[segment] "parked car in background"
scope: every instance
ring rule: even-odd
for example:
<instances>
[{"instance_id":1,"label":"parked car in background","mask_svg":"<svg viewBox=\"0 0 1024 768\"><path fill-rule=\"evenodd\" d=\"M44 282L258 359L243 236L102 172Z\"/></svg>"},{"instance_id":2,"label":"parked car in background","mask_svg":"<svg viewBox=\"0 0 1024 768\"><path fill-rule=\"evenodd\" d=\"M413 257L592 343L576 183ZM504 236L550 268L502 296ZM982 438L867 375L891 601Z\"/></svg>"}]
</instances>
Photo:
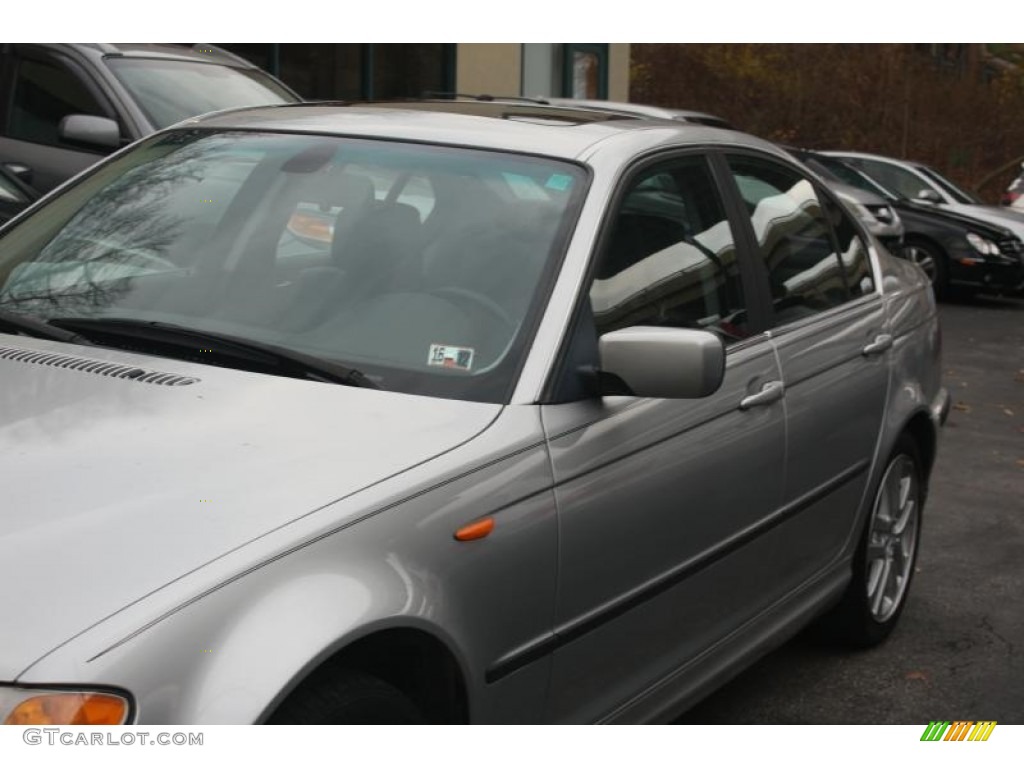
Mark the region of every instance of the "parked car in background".
<instances>
[{"instance_id":1,"label":"parked car in background","mask_svg":"<svg viewBox=\"0 0 1024 768\"><path fill-rule=\"evenodd\" d=\"M963 189L931 167L920 163L864 153L833 151L823 151L819 154L837 157L905 199L933 205L982 220L1010 227L1024 236L1024 213L999 206L986 205L975 195Z\"/></svg>"},{"instance_id":2,"label":"parked car in background","mask_svg":"<svg viewBox=\"0 0 1024 768\"><path fill-rule=\"evenodd\" d=\"M208 45L90 44L6 44L0 44L0 164L15 168L22 179L44 193L115 150L139 138L191 116L222 109L300 101L297 95L281 82L239 57Z\"/></svg>"},{"instance_id":3,"label":"parked car in background","mask_svg":"<svg viewBox=\"0 0 1024 768\"><path fill-rule=\"evenodd\" d=\"M953 288L963 291L985 291L1015 294L1024 291L1024 231L1011 219L984 219L977 217L972 206L956 210L905 197L883 183L868 176L842 158L834 155L803 150L800 156L808 165L823 174L829 174L850 184L885 195L899 212L905 226L905 243L899 255L920 265L929 276L937 296L943 297ZM961 210L972 210L971 216Z\"/></svg>"},{"instance_id":4,"label":"parked car in background","mask_svg":"<svg viewBox=\"0 0 1024 768\"><path fill-rule=\"evenodd\" d=\"M542 105L450 101L351 106L295 105L233 111L187 120L103 162L0 230L0 469L0 614L15 631L0 633L0 722L15 724L630 722L668 719L806 626L843 646L875 646L895 629L910 593L931 469L950 398L942 385L937 307L921 270L886 253L816 176L774 145L730 130ZM295 213L315 210L325 218L297 226Z\"/></svg>"},{"instance_id":5,"label":"parked car in background","mask_svg":"<svg viewBox=\"0 0 1024 768\"><path fill-rule=\"evenodd\" d=\"M0 165L0 224L4 223L22 211L38 198L38 192L22 182L18 177Z\"/></svg>"},{"instance_id":6,"label":"parked car in background","mask_svg":"<svg viewBox=\"0 0 1024 768\"><path fill-rule=\"evenodd\" d=\"M1018 174L1008 186L1001 197L1000 204L1015 210L1019 210L1024 211L1024 163L1022 163L1022 172Z\"/></svg>"}]
</instances>

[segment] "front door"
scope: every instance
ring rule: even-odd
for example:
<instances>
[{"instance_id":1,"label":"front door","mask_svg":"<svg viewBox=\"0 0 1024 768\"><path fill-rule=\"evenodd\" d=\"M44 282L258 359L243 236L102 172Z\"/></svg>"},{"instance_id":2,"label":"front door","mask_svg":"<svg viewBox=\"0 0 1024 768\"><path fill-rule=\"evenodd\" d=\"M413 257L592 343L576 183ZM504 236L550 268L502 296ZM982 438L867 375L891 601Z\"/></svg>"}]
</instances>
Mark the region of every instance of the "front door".
<instances>
[{"instance_id":1,"label":"front door","mask_svg":"<svg viewBox=\"0 0 1024 768\"><path fill-rule=\"evenodd\" d=\"M752 308L753 283L737 251L733 228L708 161L701 155L688 155L648 165L627 179L602 239L587 308L598 335L624 327L657 325L708 329L720 334L727 344L727 369L721 390L702 400L682 400L606 397L543 406L542 415L550 446L559 516L560 573L556 615L557 644L546 720L579 722L611 718L630 701L746 621L779 586L773 581L786 551L774 530L772 515L782 503L785 449L784 403L775 353Z\"/></svg>"}]
</instances>

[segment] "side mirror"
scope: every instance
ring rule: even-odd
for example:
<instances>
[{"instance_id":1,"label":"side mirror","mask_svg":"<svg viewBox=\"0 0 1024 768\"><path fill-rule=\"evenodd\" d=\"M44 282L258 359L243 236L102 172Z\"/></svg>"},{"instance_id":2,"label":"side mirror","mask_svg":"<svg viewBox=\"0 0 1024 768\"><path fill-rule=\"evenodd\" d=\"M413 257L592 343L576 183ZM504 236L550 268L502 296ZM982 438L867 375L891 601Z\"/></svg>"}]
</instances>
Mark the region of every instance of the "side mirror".
<instances>
[{"instance_id":1,"label":"side mirror","mask_svg":"<svg viewBox=\"0 0 1024 768\"><path fill-rule=\"evenodd\" d=\"M917 199L923 202L938 204L942 202L941 196L935 191L931 189L921 189L917 195Z\"/></svg>"},{"instance_id":2,"label":"side mirror","mask_svg":"<svg viewBox=\"0 0 1024 768\"><path fill-rule=\"evenodd\" d=\"M58 137L66 143L85 145L92 148L115 149L120 146L120 130L116 121L106 117L78 114L64 116L58 127Z\"/></svg>"},{"instance_id":3,"label":"side mirror","mask_svg":"<svg viewBox=\"0 0 1024 768\"><path fill-rule=\"evenodd\" d=\"M641 397L684 399L700 398L712 394L720 387L724 377L725 351L721 339L711 332L699 330L638 326L623 329L606 334L599 339L599 352L601 363L601 379L607 383L620 383L625 387L605 386L605 394L630 394Z\"/></svg>"}]
</instances>

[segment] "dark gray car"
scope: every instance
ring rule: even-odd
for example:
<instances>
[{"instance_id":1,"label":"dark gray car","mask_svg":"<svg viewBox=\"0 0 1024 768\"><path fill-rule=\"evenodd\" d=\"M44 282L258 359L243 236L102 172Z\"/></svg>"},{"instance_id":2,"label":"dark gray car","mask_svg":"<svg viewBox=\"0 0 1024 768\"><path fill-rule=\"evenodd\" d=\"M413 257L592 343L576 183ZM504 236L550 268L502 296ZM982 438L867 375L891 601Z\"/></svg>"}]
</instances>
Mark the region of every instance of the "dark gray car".
<instances>
[{"instance_id":1,"label":"dark gray car","mask_svg":"<svg viewBox=\"0 0 1024 768\"><path fill-rule=\"evenodd\" d=\"M93 44L7 44L0 44L0 163L44 193L122 146L186 118L216 110L299 101L298 97L278 80L237 56L207 45Z\"/></svg>"}]
</instances>

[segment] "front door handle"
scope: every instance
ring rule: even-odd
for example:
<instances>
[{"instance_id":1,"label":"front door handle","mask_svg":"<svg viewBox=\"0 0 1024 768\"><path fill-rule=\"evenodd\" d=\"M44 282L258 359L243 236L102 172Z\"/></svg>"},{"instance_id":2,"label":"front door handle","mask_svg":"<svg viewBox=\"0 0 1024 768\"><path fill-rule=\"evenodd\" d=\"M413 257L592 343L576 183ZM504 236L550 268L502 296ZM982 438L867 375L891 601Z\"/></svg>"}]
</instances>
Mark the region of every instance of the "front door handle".
<instances>
[{"instance_id":1,"label":"front door handle","mask_svg":"<svg viewBox=\"0 0 1024 768\"><path fill-rule=\"evenodd\" d=\"M862 353L865 356L871 356L881 354L893 346L893 337L888 334L882 334L877 336L873 341L863 348Z\"/></svg>"},{"instance_id":2,"label":"front door handle","mask_svg":"<svg viewBox=\"0 0 1024 768\"><path fill-rule=\"evenodd\" d=\"M760 391L741 400L739 406L739 410L746 410L753 407L765 405L773 403L781 399L784 394L784 387L782 382L775 380L764 383Z\"/></svg>"}]
</instances>

